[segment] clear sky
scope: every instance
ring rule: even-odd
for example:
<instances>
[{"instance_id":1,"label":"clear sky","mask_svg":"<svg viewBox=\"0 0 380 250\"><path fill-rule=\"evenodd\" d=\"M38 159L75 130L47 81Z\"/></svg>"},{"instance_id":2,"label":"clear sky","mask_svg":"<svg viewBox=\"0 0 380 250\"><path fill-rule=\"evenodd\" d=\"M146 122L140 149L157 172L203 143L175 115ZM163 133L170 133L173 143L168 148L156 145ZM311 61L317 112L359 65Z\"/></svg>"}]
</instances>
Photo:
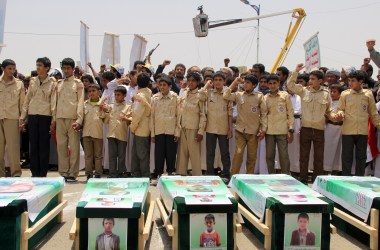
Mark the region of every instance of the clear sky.
<instances>
[{"instance_id":1,"label":"clear sky","mask_svg":"<svg viewBox=\"0 0 380 250\"><path fill-rule=\"evenodd\" d=\"M210 20L220 20L252 17L256 15L253 9L237 0L142 0L138 1L124 0L67 0L63 1L51 0L8 0L6 13L4 42L7 46L1 52L1 59L14 58L21 73L28 73L34 68L36 58L46 56L50 58L54 67L59 67L59 62L66 57L72 57L75 61L79 60L79 43L80 19L90 27L90 58L95 68L99 67L104 32L120 33L121 51L121 62L126 68L129 64L129 55L134 33L141 34L148 40L147 52L160 42L160 46L153 55L152 62L155 67L165 59L171 59L173 64L167 68L172 69L176 63L182 62L187 66L197 65L201 67L211 66L217 69L223 66L223 58L229 57L232 65L240 66L245 65L249 68L256 62L256 21L222 27L210 31L207 38L195 38L191 19L198 14L197 7L202 4ZM261 15L302 7L306 10L307 17L284 64L292 70L297 62L304 62L303 43L318 31L319 33L322 66L338 68L344 65L360 66L364 57L369 56L364 42L370 37L378 40L377 50L380 50L380 34L377 30L380 1L370 0L264 0L258 1L249 0L253 4L261 4ZM260 20L260 61L270 70L282 46L291 18L291 14Z\"/></svg>"}]
</instances>

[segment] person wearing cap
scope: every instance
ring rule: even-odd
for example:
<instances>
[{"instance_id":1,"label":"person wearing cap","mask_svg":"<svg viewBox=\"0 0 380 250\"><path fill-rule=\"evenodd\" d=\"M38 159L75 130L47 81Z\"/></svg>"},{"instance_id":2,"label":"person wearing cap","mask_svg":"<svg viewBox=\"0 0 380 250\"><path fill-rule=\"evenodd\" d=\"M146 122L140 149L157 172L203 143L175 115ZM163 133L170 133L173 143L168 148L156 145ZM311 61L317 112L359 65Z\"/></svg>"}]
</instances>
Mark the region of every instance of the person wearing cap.
<instances>
[{"instance_id":1,"label":"person wearing cap","mask_svg":"<svg viewBox=\"0 0 380 250\"><path fill-rule=\"evenodd\" d=\"M180 130L178 122L178 98L177 94L171 91L172 82L170 78L166 76L164 76L159 79L159 86L160 92L156 94L152 97L151 108L150 131L151 129L151 140L155 145L155 153L154 151L155 164L154 175L158 177L163 174L165 162L167 167L167 173L171 175L175 174L176 169L175 167L177 151L177 144L180 134Z\"/></svg>"},{"instance_id":2,"label":"person wearing cap","mask_svg":"<svg viewBox=\"0 0 380 250\"><path fill-rule=\"evenodd\" d=\"M341 73L336 69L330 68L332 69L328 69L326 73L326 81L329 88L330 88L331 85L335 84L339 84L339 80L341 76Z\"/></svg>"},{"instance_id":3,"label":"person wearing cap","mask_svg":"<svg viewBox=\"0 0 380 250\"><path fill-rule=\"evenodd\" d=\"M150 137L150 121L151 105L150 107L152 93L148 86L150 82L150 77L147 73L143 72L137 76L137 84L139 89L133 99L132 112L132 121L130 127L131 131L134 135L132 150L132 155L131 170L134 177L150 177L150 146L151 142Z\"/></svg>"},{"instance_id":4,"label":"person wearing cap","mask_svg":"<svg viewBox=\"0 0 380 250\"><path fill-rule=\"evenodd\" d=\"M257 155L258 140L262 140L265 136L265 133L267 129L267 107L264 101L262 93L253 91L258 83L258 79L252 74L250 74L245 77L244 81L240 78L236 78L231 85L227 88L223 94L223 98L227 100L236 102L238 112L235 133L236 142L235 151L232 162L231 175L239 173L242 164L244 151L247 145L247 156L246 169L248 174L254 174ZM236 87L238 85L244 83L244 91L232 92Z\"/></svg>"},{"instance_id":5,"label":"person wearing cap","mask_svg":"<svg viewBox=\"0 0 380 250\"><path fill-rule=\"evenodd\" d=\"M111 73L112 71L115 75L116 79L118 79L122 78L125 69L124 68L121 64L117 64L113 65L110 65L111 69Z\"/></svg>"},{"instance_id":6,"label":"person wearing cap","mask_svg":"<svg viewBox=\"0 0 380 250\"><path fill-rule=\"evenodd\" d=\"M222 178L230 179L230 168L231 164L229 148L229 142L228 140L232 138L232 122L233 102L224 99L223 96L225 81L226 78L224 72L219 71L214 74L213 80L208 80L203 88L199 92L200 99L206 103L207 110L206 113L207 120L206 127L206 156L207 168L206 175L214 175L214 167L216 143L218 141L223 168L221 175Z\"/></svg>"},{"instance_id":7,"label":"person wearing cap","mask_svg":"<svg viewBox=\"0 0 380 250\"><path fill-rule=\"evenodd\" d=\"M313 144L314 149L313 182L317 176L323 174L324 143L325 139L324 135L325 123L325 117L332 119L333 110L331 106L331 98L328 90L320 85L324 82L324 76L323 72L316 70L312 71L309 76L309 86L304 87L300 84L296 84L296 80L300 71L304 68L304 64L298 64L294 72L292 72L288 79L287 86L291 91L300 96L302 101L301 103L302 113L300 139L300 181L307 184L308 178L308 169L311 145Z\"/></svg>"},{"instance_id":8,"label":"person wearing cap","mask_svg":"<svg viewBox=\"0 0 380 250\"><path fill-rule=\"evenodd\" d=\"M342 130L342 175L346 176L350 176L352 167L354 151L356 160L355 176L364 176L367 156L368 126L368 117L377 129L380 129L380 119L372 93L370 91L363 89L363 84L366 78L366 72L358 70L348 74L350 89L343 91L339 100L338 107L338 111L334 118L339 121L343 121Z\"/></svg>"},{"instance_id":9,"label":"person wearing cap","mask_svg":"<svg viewBox=\"0 0 380 250\"><path fill-rule=\"evenodd\" d=\"M54 125L55 121L52 118L56 111L56 81L54 77L49 77L48 75L51 65L50 59L46 57L36 59L36 64L38 75L37 77L32 77L30 81L30 86L26 95L20 119L22 126L25 122L26 117L27 119L30 143L32 145L30 148L30 168L32 173L32 177L46 177L49 166L50 140L50 127Z\"/></svg>"},{"instance_id":10,"label":"person wearing cap","mask_svg":"<svg viewBox=\"0 0 380 250\"><path fill-rule=\"evenodd\" d=\"M22 81L14 77L14 74L16 70L16 64L12 59L7 59L2 62L1 67L3 72L0 78L0 99L2 103L0 106L0 177L5 177L5 163L4 158L5 150L5 146L7 146L8 157L10 165L10 172L12 177L19 177L22 173L20 165L20 136L19 127L22 123L19 124L19 120L23 105L25 94L24 85Z\"/></svg>"},{"instance_id":11,"label":"person wearing cap","mask_svg":"<svg viewBox=\"0 0 380 250\"><path fill-rule=\"evenodd\" d=\"M65 76L65 79L59 80L57 84L57 96L56 113L54 118L52 119L56 121L56 130L59 174L64 177L67 182L75 182L79 172L80 135L79 131L83 122L84 89L83 83L79 79L75 79L73 74L74 74L75 63L73 59L69 58L62 59L61 66L62 70ZM68 152L68 148L70 148L69 154Z\"/></svg>"},{"instance_id":12,"label":"person wearing cap","mask_svg":"<svg viewBox=\"0 0 380 250\"><path fill-rule=\"evenodd\" d=\"M204 107L204 102L199 99L198 86L202 79L200 73L196 72L191 72L187 74L187 79L188 87L184 89L183 93L179 98L179 125L181 130L180 135L177 163L177 173L183 176L187 176L187 171L189 159L191 164L193 177L202 175L201 166L201 144L206 124L206 119Z\"/></svg>"},{"instance_id":13,"label":"person wearing cap","mask_svg":"<svg viewBox=\"0 0 380 250\"><path fill-rule=\"evenodd\" d=\"M341 72L341 80L340 85L345 88L349 88L348 77L348 75L352 72L356 70L355 67L351 66L343 66Z\"/></svg>"}]
</instances>

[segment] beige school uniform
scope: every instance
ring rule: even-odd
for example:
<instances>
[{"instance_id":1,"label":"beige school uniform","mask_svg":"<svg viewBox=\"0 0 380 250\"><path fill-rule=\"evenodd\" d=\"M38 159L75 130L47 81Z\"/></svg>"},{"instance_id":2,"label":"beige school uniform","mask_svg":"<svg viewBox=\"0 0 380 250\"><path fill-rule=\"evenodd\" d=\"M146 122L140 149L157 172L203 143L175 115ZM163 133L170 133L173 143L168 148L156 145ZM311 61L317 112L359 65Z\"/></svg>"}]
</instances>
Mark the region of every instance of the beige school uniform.
<instances>
[{"instance_id":1,"label":"beige school uniform","mask_svg":"<svg viewBox=\"0 0 380 250\"><path fill-rule=\"evenodd\" d=\"M186 88L179 100L179 107L180 111L178 116L181 132L177 160L177 173L183 175L187 175L187 169L189 158L191 163L193 176L197 176L202 175L201 168L201 143L195 140L197 133L203 136L206 124L206 118L204 110L204 102L200 100L199 96L198 89L191 90Z\"/></svg>"},{"instance_id":2,"label":"beige school uniform","mask_svg":"<svg viewBox=\"0 0 380 250\"><path fill-rule=\"evenodd\" d=\"M243 91L232 93L230 89L226 89L223 95L224 98L230 101L233 101L237 103L237 109L238 113L235 132L236 146L232 164L231 175L239 173L243 158L244 149L247 145L247 162L246 166L247 172L248 173L253 175L256 161L258 142L257 135L260 130L266 133L267 127L267 108L263 98L264 97L262 93L252 91L251 94Z\"/></svg>"},{"instance_id":3,"label":"beige school uniform","mask_svg":"<svg viewBox=\"0 0 380 250\"><path fill-rule=\"evenodd\" d=\"M108 115L106 116L105 121L109 125L108 129L107 138L114 138L118 140L127 142L128 140L128 125L126 121L122 121L121 118L122 116L129 117L131 116L131 105L130 105L125 102L121 102L123 103L114 103L110 105L110 110Z\"/></svg>"},{"instance_id":4,"label":"beige school uniform","mask_svg":"<svg viewBox=\"0 0 380 250\"><path fill-rule=\"evenodd\" d=\"M0 78L0 98L1 102L0 109L0 177L5 177L5 163L4 159L5 151L5 147L7 144L7 149L11 172L11 176L21 176L20 157L20 141L19 120L25 96L25 92L23 82L15 77L10 82L5 82L2 75Z\"/></svg>"},{"instance_id":5,"label":"beige school uniform","mask_svg":"<svg viewBox=\"0 0 380 250\"><path fill-rule=\"evenodd\" d=\"M58 150L58 163L59 173L63 176L78 177L79 172L80 133L73 130L72 124L76 122L81 125L83 121L84 106L84 90L83 83L72 76L58 81L57 88L57 106L56 117L53 117L53 120L56 120L57 152ZM70 156L68 153L68 147L70 150Z\"/></svg>"}]
</instances>

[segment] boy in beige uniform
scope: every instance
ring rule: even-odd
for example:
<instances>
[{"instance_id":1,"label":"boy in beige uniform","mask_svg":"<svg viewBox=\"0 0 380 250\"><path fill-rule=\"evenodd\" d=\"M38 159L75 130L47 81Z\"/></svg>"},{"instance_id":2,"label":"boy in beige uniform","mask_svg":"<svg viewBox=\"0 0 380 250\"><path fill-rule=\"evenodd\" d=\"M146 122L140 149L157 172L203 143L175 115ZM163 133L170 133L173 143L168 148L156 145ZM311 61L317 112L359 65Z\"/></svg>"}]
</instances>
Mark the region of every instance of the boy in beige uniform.
<instances>
[{"instance_id":1,"label":"boy in beige uniform","mask_svg":"<svg viewBox=\"0 0 380 250\"><path fill-rule=\"evenodd\" d=\"M206 114L207 118L206 129L206 149L207 175L214 175L214 166L216 142L218 141L223 168L221 175L220 176L229 180L230 176L230 168L231 164L229 148L229 139L232 138L232 122L233 102L224 99L223 96L225 81L225 73L218 71L213 76L213 81L209 80L203 88L199 92L202 101L206 101L206 107L207 109ZM210 88L214 86L214 90Z\"/></svg>"},{"instance_id":2,"label":"boy in beige uniform","mask_svg":"<svg viewBox=\"0 0 380 250\"><path fill-rule=\"evenodd\" d=\"M134 177L150 177L150 147L151 143L150 136L150 119L151 105L150 107L152 93L148 86L150 82L150 76L146 73L140 73L137 78L137 84L139 88L133 99L134 100L132 114L132 122L130 127L131 131L134 135L132 150L132 155L131 170Z\"/></svg>"},{"instance_id":3,"label":"boy in beige uniform","mask_svg":"<svg viewBox=\"0 0 380 250\"><path fill-rule=\"evenodd\" d=\"M179 107L180 111L178 119L181 130L177 160L177 174L185 176L187 175L187 171L189 158L191 163L193 176L198 176L202 175L201 166L201 141L202 141L206 123L206 117L204 111L204 102L199 99L198 86L201 80L201 75L196 72L191 72L187 74L187 80L188 88L185 89L179 100Z\"/></svg>"},{"instance_id":4,"label":"boy in beige uniform","mask_svg":"<svg viewBox=\"0 0 380 250\"><path fill-rule=\"evenodd\" d=\"M0 98L1 102L0 109L0 177L5 177L5 163L4 159L5 145L7 145L7 149L10 165L11 176L16 177L21 176L22 173L20 165L20 141L19 120L25 96L25 92L23 82L13 76L16 70L16 65L14 61L10 59L7 59L2 62L1 68L2 66L3 73L0 78Z\"/></svg>"},{"instance_id":5,"label":"boy in beige uniform","mask_svg":"<svg viewBox=\"0 0 380 250\"><path fill-rule=\"evenodd\" d=\"M238 113L235 133L236 143L235 152L232 163L231 175L239 173L243 158L245 148L247 145L247 159L246 168L248 174L254 174L254 170L257 156L258 139L261 140L264 138L267 127L267 108L263 98L263 94L259 92L255 92L254 89L258 83L258 79L253 75L247 75L244 80L244 90L233 93L231 92L238 84L243 83L242 78L236 78L229 88L224 92L223 97L228 100L236 102L237 104Z\"/></svg>"},{"instance_id":6,"label":"boy in beige uniform","mask_svg":"<svg viewBox=\"0 0 380 250\"><path fill-rule=\"evenodd\" d=\"M367 153L368 127L368 118L370 118L372 122L377 129L380 129L380 119L372 92L361 87L366 79L367 75L364 71L358 70L351 72L348 76L350 89L343 91L339 100L338 107L338 113L334 116L338 120L343 121L342 130L342 175L346 176L350 176L353 162L353 153L355 148L356 165L355 168L355 176L364 176Z\"/></svg>"},{"instance_id":7,"label":"boy in beige uniform","mask_svg":"<svg viewBox=\"0 0 380 250\"><path fill-rule=\"evenodd\" d=\"M89 99L84 102L84 112L83 131L82 135L83 139L83 144L85 156L85 172L88 179L93 177L93 174L95 174L95 178L100 178L103 171L102 167L103 153L103 122L102 118L104 114L100 108L101 103L100 98L101 93L99 85L95 84L90 84L88 87L88 91Z\"/></svg>"},{"instance_id":8,"label":"boy in beige uniform","mask_svg":"<svg viewBox=\"0 0 380 250\"><path fill-rule=\"evenodd\" d=\"M56 121L57 152L58 150L58 169L60 174L69 182L75 182L79 172L80 133L79 132L83 119L84 91L84 87L82 83L79 79L75 79L73 73L74 73L75 63L73 59L69 58L65 58L61 63L61 68L66 78L59 81L57 85L57 106L56 117L52 119ZM70 148L68 153L69 146Z\"/></svg>"},{"instance_id":9,"label":"boy in beige uniform","mask_svg":"<svg viewBox=\"0 0 380 250\"><path fill-rule=\"evenodd\" d=\"M178 124L178 108L177 104L178 98L177 94L171 91L172 82L170 78L164 75L159 81L159 85L160 93L155 94L152 98L150 126L152 143L155 143L155 164L154 175L158 177L163 174L165 162L166 160L167 171L168 175L172 175L176 172L175 166L177 150L177 142L180 134L180 130Z\"/></svg>"},{"instance_id":10,"label":"boy in beige uniform","mask_svg":"<svg viewBox=\"0 0 380 250\"><path fill-rule=\"evenodd\" d=\"M275 74L268 75L268 84L270 92L264 96L264 100L267 106L268 112L267 118L268 120L268 126L265 137L266 143L266 160L269 174L275 174L275 163L276 145L279 153L279 160L282 174L290 174L290 163L288 151L288 143L293 142L294 124L294 113L292 103L290 99L290 96L287 92L279 90L280 84L279 77Z\"/></svg>"},{"instance_id":11,"label":"boy in beige uniform","mask_svg":"<svg viewBox=\"0 0 380 250\"><path fill-rule=\"evenodd\" d=\"M26 117L27 120L30 144L30 169L32 173L32 177L46 177L49 166L50 142L50 131L53 124L52 116L54 116L56 111L56 79L47 75L51 67L51 63L49 58L43 57L45 58L37 58L36 65L38 76L31 78L29 87L26 95L20 120L20 125L24 127Z\"/></svg>"},{"instance_id":12,"label":"boy in beige uniform","mask_svg":"<svg viewBox=\"0 0 380 250\"><path fill-rule=\"evenodd\" d=\"M297 64L295 72L292 72L287 81L287 88L296 94L300 96L302 105L301 104L302 112L300 139L300 181L307 184L308 178L308 169L311 145L313 142L314 152L313 182L317 176L323 174L324 150L324 141L325 117L332 119L333 110L331 106L331 98L328 90L321 85L324 80L324 76L322 72L318 70L312 71L309 78L309 86L305 87L300 84L296 84L298 73L304 68L304 64Z\"/></svg>"},{"instance_id":13,"label":"boy in beige uniform","mask_svg":"<svg viewBox=\"0 0 380 250\"><path fill-rule=\"evenodd\" d=\"M107 137L108 141L109 159L109 177L114 178L120 177L124 177L126 170L125 162L126 156L126 150L128 138L128 124L130 119L131 113L131 106L124 101L127 91L124 86L117 86L114 92L115 99L115 103L107 106L103 109L108 113L105 122L109 124L108 129Z\"/></svg>"}]
</instances>

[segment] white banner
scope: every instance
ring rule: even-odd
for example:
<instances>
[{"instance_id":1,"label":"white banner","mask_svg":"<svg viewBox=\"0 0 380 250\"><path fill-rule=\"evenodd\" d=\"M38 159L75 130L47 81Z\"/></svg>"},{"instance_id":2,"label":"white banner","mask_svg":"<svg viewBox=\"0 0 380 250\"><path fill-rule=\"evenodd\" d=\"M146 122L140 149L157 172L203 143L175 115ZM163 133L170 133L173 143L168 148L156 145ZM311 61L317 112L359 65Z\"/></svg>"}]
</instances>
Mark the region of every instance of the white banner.
<instances>
[{"instance_id":1,"label":"white banner","mask_svg":"<svg viewBox=\"0 0 380 250\"><path fill-rule=\"evenodd\" d=\"M318 35L320 33L316 33L315 35L311 37L308 41L304 43L305 55L305 69L308 74L313 68L317 68L321 67L320 50Z\"/></svg>"},{"instance_id":2,"label":"white banner","mask_svg":"<svg viewBox=\"0 0 380 250\"><path fill-rule=\"evenodd\" d=\"M140 35L135 34L130 54L130 70L132 70L135 61L139 60L143 61L144 60L144 56L146 51L147 41L145 38Z\"/></svg>"},{"instance_id":3,"label":"white banner","mask_svg":"<svg viewBox=\"0 0 380 250\"><path fill-rule=\"evenodd\" d=\"M3 46L4 47L5 47L4 42L4 28L5 20L6 8L7 0L0 0L0 54Z\"/></svg>"},{"instance_id":4,"label":"white banner","mask_svg":"<svg viewBox=\"0 0 380 250\"><path fill-rule=\"evenodd\" d=\"M89 27L84 22L80 21L81 24L80 29L80 59L81 65L80 65L88 74L89 70L88 65L87 65L90 60L89 53Z\"/></svg>"},{"instance_id":5,"label":"white banner","mask_svg":"<svg viewBox=\"0 0 380 250\"><path fill-rule=\"evenodd\" d=\"M120 63L120 44L119 35L114 34L110 33L105 33L103 43L101 58L101 64L105 64L107 68L109 68L111 64L112 65Z\"/></svg>"}]
</instances>

